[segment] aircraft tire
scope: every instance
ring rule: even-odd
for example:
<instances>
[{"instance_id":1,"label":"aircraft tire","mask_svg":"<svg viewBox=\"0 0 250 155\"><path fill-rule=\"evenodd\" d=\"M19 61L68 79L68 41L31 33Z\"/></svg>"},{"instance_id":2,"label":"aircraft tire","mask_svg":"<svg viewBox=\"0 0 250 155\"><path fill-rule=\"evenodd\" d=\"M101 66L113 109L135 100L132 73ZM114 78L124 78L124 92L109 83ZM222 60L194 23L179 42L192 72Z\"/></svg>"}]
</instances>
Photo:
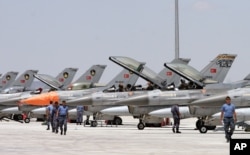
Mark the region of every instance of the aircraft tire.
<instances>
[{"instance_id":1,"label":"aircraft tire","mask_svg":"<svg viewBox=\"0 0 250 155\"><path fill-rule=\"evenodd\" d=\"M208 130L206 126L204 126L204 125L199 128L200 133L207 133L207 129Z\"/></svg>"},{"instance_id":2,"label":"aircraft tire","mask_svg":"<svg viewBox=\"0 0 250 155\"><path fill-rule=\"evenodd\" d=\"M138 123L137 127L139 130L143 130L145 127L145 125L144 124L140 122L141 123Z\"/></svg>"},{"instance_id":3,"label":"aircraft tire","mask_svg":"<svg viewBox=\"0 0 250 155\"><path fill-rule=\"evenodd\" d=\"M23 120L23 116L20 114L14 114L13 119L16 121Z\"/></svg>"},{"instance_id":4,"label":"aircraft tire","mask_svg":"<svg viewBox=\"0 0 250 155\"><path fill-rule=\"evenodd\" d=\"M115 116L114 121L113 119L113 124L118 125L122 125L122 121L121 117Z\"/></svg>"},{"instance_id":5,"label":"aircraft tire","mask_svg":"<svg viewBox=\"0 0 250 155\"><path fill-rule=\"evenodd\" d=\"M97 121L91 121L91 127L97 127L98 124Z\"/></svg>"},{"instance_id":6,"label":"aircraft tire","mask_svg":"<svg viewBox=\"0 0 250 155\"><path fill-rule=\"evenodd\" d=\"M26 123L30 123L30 118L25 118L24 121Z\"/></svg>"},{"instance_id":7,"label":"aircraft tire","mask_svg":"<svg viewBox=\"0 0 250 155\"><path fill-rule=\"evenodd\" d=\"M199 129L204 125L204 122L202 120L198 119L196 122L196 128Z\"/></svg>"}]
</instances>

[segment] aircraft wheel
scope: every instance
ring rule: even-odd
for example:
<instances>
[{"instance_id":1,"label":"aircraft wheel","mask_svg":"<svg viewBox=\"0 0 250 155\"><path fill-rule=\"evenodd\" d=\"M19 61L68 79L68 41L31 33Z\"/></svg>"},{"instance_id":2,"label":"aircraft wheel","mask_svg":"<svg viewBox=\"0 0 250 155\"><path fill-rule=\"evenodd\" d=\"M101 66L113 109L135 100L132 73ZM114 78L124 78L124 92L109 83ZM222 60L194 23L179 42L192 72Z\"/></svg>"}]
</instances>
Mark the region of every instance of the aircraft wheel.
<instances>
[{"instance_id":1,"label":"aircraft wheel","mask_svg":"<svg viewBox=\"0 0 250 155\"><path fill-rule=\"evenodd\" d=\"M30 118L25 118L24 121L26 123L30 123Z\"/></svg>"},{"instance_id":2,"label":"aircraft wheel","mask_svg":"<svg viewBox=\"0 0 250 155\"><path fill-rule=\"evenodd\" d=\"M19 114L17 116L18 121L19 120L23 120L23 115Z\"/></svg>"},{"instance_id":3,"label":"aircraft wheel","mask_svg":"<svg viewBox=\"0 0 250 155\"><path fill-rule=\"evenodd\" d=\"M122 125L122 119L120 117L116 116L113 121L113 124L118 125Z\"/></svg>"},{"instance_id":4,"label":"aircraft wheel","mask_svg":"<svg viewBox=\"0 0 250 155\"><path fill-rule=\"evenodd\" d=\"M201 126L199 129L200 133L207 133L207 127L205 126Z\"/></svg>"},{"instance_id":5,"label":"aircraft wheel","mask_svg":"<svg viewBox=\"0 0 250 155\"><path fill-rule=\"evenodd\" d=\"M139 130L143 130L145 127L145 125L144 124L140 122L140 124L139 122L137 126Z\"/></svg>"},{"instance_id":6,"label":"aircraft wheel","mask_svg":"<svg viewBox=\"0 0 250 155\"><path fill-rule=\"evenodd\" d=\"M16 121L23 120L23 116L20 114L14 114L13 119Z\"/></svg>"},{"instance_id":7,"label":"aircraft wheel","mask_svg":"<svg viewBox=\"0 0 250 155\"><path fill-rule=\"evenodd\" d=\"M97 127L98 124L97 121L91 121L91 127Z\"/></svg>"},{"instance_id":8,"label":"aircraft wheel","mask_svg":"<svg viewBox=\"0 0 250 155\"><path fill-rule=\"evenodd\" d=\"M202 120L198 119L196 122L196 128L199 129L204 125L204 122Z\"/></svg>"}]
</instances>

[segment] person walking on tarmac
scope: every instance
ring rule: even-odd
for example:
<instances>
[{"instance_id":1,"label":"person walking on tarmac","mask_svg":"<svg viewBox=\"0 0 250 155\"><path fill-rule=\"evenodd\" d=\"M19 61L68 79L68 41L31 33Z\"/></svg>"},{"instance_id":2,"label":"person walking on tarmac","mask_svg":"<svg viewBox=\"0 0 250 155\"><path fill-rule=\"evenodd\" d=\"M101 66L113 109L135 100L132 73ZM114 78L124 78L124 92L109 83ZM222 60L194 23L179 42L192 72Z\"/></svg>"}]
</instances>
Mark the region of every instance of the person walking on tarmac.
<instances>
[{"instance_id":1,"label":"person walking on tarmac","mask_svg":"<svg viewBox=\"0 0 250 155\"><path fill-rule=\"evenodd\" d=\"M171 107L171 112L173 117L174 123L172 127L173 134L174 133L182 133L179 131L180 119L181 115L179 111L179 107L178 104L176 104Z\"/></svg>"},{"instance_id":2,"label":"person walking on tarmac","mask_svg":"<svg viewBox=\"0 0 250 155\"><path fill-rule=\"evenodd\" d=\"M63 132L65 136L66 135L67 127L68 111L68 106L66 106L66 101L62 101L62 104L58 109L57 115L59 120L59 125L61 133L62 136Z\"/></svg>"},{"instance_id":3,"label":"person walking on tarmac","mask_svg":"<svg viewBox=\"0 0 250 155\"><path fill-rule=\"evenodd\" d=\"M53 107L51 116L52 124L52 132L58 133L58 123L57 112L59 107L58 102L55 102Z\"/></svg>"},{"instance_id":4,"label":"person walking on tarmac","mask_svg":"<svg viewBox=\"0 0 250 155\"><path fill-rule=\"evenodd\" d=\"M235 110L235 106L232 102L231 104L231 99L228 95L225 99L225 102L227 102L223 104L221 108L221 121L223 125L224 123L225 137L228 143L231 139L231 135L232 137L235 127L235 123L237 120L237 118Z\"/></svg>"},{"instance_id":5,"label":"person walking on tarmac","mask_svg":"<svg viewBox=\"0 0 250 155\"><path fill-rule=\"evenodd\" d=\"M83 113L84 109L83 111L83 106L77 106L76 111L77 109L77 115L76 124L79 125L77 124L81 125L83 118Z\"/></svg>"},{"instance_id":6,"label":"person walking on tarmac","mask_svg":"<svg viewBox=\"0 0 250 155\"><path fill-rule=\"evenodd\" d=\"M53 124L52 120L51 116L52 116L53 105L53 101L50 101L50 104L47 106L46 111L47 126L47 130L50 130L50 124L52 129L52 122Z\"/></svg>"}]
</instances>

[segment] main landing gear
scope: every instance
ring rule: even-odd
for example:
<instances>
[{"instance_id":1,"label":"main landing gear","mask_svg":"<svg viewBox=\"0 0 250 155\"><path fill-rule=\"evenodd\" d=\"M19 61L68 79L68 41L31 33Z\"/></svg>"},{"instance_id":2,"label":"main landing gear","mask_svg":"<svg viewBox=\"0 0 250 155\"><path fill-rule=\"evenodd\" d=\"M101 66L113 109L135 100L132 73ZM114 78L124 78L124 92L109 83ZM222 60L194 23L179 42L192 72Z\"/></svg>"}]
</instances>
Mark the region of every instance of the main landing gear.
<instances>
[{"instance_id":1,"label":"main landing gear","mask_svg":"<svg viewBox=\"0 0 250 155\"><path fill-rule=\"evenodd\" d=\"M216 127L217 126L213 126L205 125L204 121L202 119L198 119L196 122L196 127L200 132L201 133L207 133L208 130L214 130Z\"/></svg>"},{"instance_id":2,"label":"main landing gear","mask_svg":"<svg viewBox=\"0 0 250 155\"><path fill-rule=\"evenodd\" d=\"M139 130L143 130L145 128L145 124L143 123L141 119L140 120L137 126L137 127Z\"/></svg>"}]
</instances>

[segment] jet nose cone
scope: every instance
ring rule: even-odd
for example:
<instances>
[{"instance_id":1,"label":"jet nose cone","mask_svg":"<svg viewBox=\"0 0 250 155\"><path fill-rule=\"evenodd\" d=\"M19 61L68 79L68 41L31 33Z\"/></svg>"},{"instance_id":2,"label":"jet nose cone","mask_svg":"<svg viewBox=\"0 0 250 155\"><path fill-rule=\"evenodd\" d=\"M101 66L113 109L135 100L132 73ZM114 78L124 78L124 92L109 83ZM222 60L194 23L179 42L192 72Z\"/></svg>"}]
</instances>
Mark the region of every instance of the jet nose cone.
<instances>
[{"instance_id":1,"label":"jet nose cone","mask_svg":"<svg viewBox=\"0 0 250 155\"><path fill-rule=\"evenodd\" d=\"M50 93L46 93L37 95L21 100L20 99L20 104L23 104L37 106L44 106L49 104L51 100L52 101L55 102L57 101L58 103L59 99L59 95L55 92L48 92Z\"/></svg>"},{"instance_id":2,"label":"jet nose cone","mask_svg":"<svg viewBox=\"0 0 250 155\"><path fill-rule=\"evenodd\" d=\"M90 95L86 95L86 96L75 99L74 99L67 101L67 104L71 106L84 105L92 105L93 103L92 96Z\"/></svg>"},{"instance_id":3,"label":"jet nose cone","mask_svg":"<svg viewBox=\"0 0 250 155\"><path fill-rule=\"evenodd\" d=\"M117 105L147 105L149 104L149 100L147 95L140 95L138 96L130 97L126 99L121 100L116 102Z\"/></svg>"}]
</instances>

